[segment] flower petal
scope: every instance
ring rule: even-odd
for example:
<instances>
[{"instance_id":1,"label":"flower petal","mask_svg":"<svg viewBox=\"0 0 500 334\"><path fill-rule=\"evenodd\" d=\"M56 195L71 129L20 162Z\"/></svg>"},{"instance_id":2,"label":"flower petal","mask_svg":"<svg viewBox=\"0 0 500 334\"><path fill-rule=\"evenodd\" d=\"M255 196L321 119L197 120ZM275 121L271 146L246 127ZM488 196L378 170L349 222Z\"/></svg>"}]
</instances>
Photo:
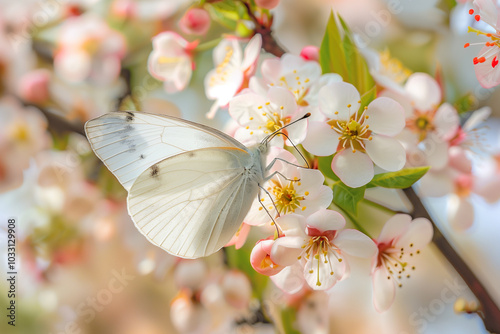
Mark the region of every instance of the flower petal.
<instances>
[{"instance_id":1,"label":"flower petal","mask_svg":"<svg viewBox=\"0 0 500 334\"><path fill-rule=\"evenodd\" d=\"M424 175L419 182L421 195L425 197L439 197L444 196L453 192L454 190L454 181L452 175L448 169L438 170L434 170L432 169Z\"/></svg>"},{"instance_id":2,"label":"flower petal","mask_svg":"<svg viewBox=\"0 0 500 334\"><path fill-rule=\"evenodd\" d=\"M321 232L332 231L342 229L345 225L345 218L341 214L336 211L324 209L316 212L310 215L306 220L307 226L314 228Z\"/></svg>"},{"instance_id":3,"label":"flower petal","mask_svg":"<svg viewBox=\"0 0 500 334\"><path fill-rule=\"evenodd\" d=\"M275 285L283 291L290 294L294 294L302 290L305 284L304 276L303 271L303 265L297 261L293 266L285 267L282 271L275 275L271 276L271 279Z\"/></svg>"},{"instance_id":4,"label":"flower petal","mask_svg":"<svg viewBox=\"0 0 500 334\"><path fill-rule=\"evenodd\" d=\"M486 61L475 64L474 67L475 73L478 80L482 87L487 88L491 88L497 86L500 82L500 67L494 63L494 60L499 61L500 55L500 48L496 46L484 46L480 51L478 57L484 57Z\"/></svg>"},{"instance_id":5,"label":"flower petal","mask_svg":"<svg viewBox=\"0 0 500 334\"><path fill-rule=\"evenodd\" d=\"M445 140L449 140L453 138L457 132L460 120L457 112L455 108L451 104L447 103L443 103L436 112L433 123L435 127L435 130L439 137Z\"/></svg>"},{"instance_id":6,"label":"flower petal","mask_svg":"<svg viewBox=\"0 0 500 334\"><path fill-rule=\"evenodd\" d=\"M272 87L268 89L267 97L271 102L275 104L281 109L281 117L287 116L291 116L297 112L297 105L293 94L287 89L279 87Z\"/></svg>"},{"instance_id":7,"label":"flower petal","mask_svg":"<svg viewBox=\"0 0 500 334\"><path fill-rule=\"evenodd\" d=\"M423 147L423 151L427 159L427 163L431 168L438 169L442 169L447 165L448 161L448 150L449 146L447 142L442 141L434 136L425 139L421 144Z\"/></svg>"},{"instance_id":8,"label":"flower petal","mask_svg":"<svg viewBox=\"0 0 500 334\"><path fill-rule=\"evenodd\" d=\"M404 148L400 142L396 139L380 135L374 135L371 141L366 141L366 152L374 163L378 166L388 171L397 171L404 167L406 160L406 153Z\"/></svg>"},{"instance_id":9,"label":"flower petal","mask_svg":"<svg viewBox=\"0 0 500 334\"><path fill-rule=\"evenodd\" d=\"M245 49L244 54L243 61L241 67L244 71L245 70L249 68L257 61L260 54L262 43L262 38L260 34L255 34L253 38L249 41Z\"/></svg>"},{"instance_id":10,"label":"flower petal","mask_svg":"<svg viewBox=\"0 0 500 334\"><path fill-rule=\"evenodd\" d=\"M418 250L423 248L429 244L432 239L433 235L433 229L432 225L428 219L424 218L416 218L409 224L408 228L404 234L397 240L396 244L396 248L403 248L407 251ZM410 248L408 249L409 244Z\"/></svg>"},{"instance_id":11,"label":"flower petal","mask_svg":"<svg viewBox=\"0 0 500 334\"><path fill-rule=\"evenodd\" d=\"M373 288L373 302L375 309L379 312L383 312L388 310L393 303L395 298L395 286L394 279L390 278L388 280L388 275L384 267L379 267L374 271L372 280Z\"/></svg>"},{"instance_id":12,"label":"flower petal","mask_svg":"<svg viewBox=\"0 0 500 334\"><path fill-rule=\"evenodd\" d=\"M399 238L408 228L412 220L410 215L406 214L396 214L389 219L384 225L377 240L378 243L383 243L390 244L394 240Z\"/></svg>"},{"instance_id":13,"label":"flower petal","mask_svg":"<svg viewBox=\"0 0 500 334\"><path fill-rule=\"evenodd\" d=\"M303 147L309 152L315 155L322 156L328 156L333 154L337 149L339 141L339 134L333 130L331 128L327 123L323 122L313 121L309 121L308 129L306 137L302 143Z\"/></svg>"},{"instance_id":14,"label":"flower petal","mask_svg":"<svg viewBox=\"0 0 500 334\"><path fill-rule=\"evenodd\" d=\"M491 114L491 108L487 106L485 106L473 112L471 115L464 124L463 126L463 130L467 132L475 128L487 120Z\"/></svg>"},{"instance_id":15,"label":"flower petal","mask_svg":"<svg viewBox=\"0 0 500 334\"><path fill-rule=\"evenodd\" d=\"M410 95L416 109L424 112L427 111L433 111L441 102L442 97L441 93L441 89L439 85L434 78L429 75L425 73L413 73L408 79L405 85L405 91Z\"/></svg>"},{"instance_id":16,"label":"flower petal","mask_svg":"<svg viewBox=\"0 0 500 334\"><path fill-rule=\"evenodd\" d=\"M354 229L346 229L339 232L338 236L333 241L338 248L344 253L358 257L366 258L370 258L374 256L377 252L377 247L373 240L366 235L359 231Z\"/></svg>"},{"instance_id":17,"label":"flower petal","mask_svg":"<svg viewBox=\"0 0 500 334\"><path fill-rule=\"evenodd\" d=\"M341 262L337 261L331 250L329 250L328 257L330 260L325 263L325 259L321 256L317 260L313 255L308 259L304 267L303 275L310 287L315 290L327 290L334 286L338 281L342 279L345 273L346 264L345 260Z\"/></svg>"},{"instance_id":18,"label":"flower petal","mask_svg":"<svg viewBox=\"0 0 500 334\"><path fill-rule=\"evenodd\" d=\"M335 82L327 85L321 88L318 94L320 110L323 114L332 119L343 120L348 120L352 114L358 112L360 105L360 96L358 90L353 85L343 82Z\"/></svg>"},{"instance_id":19,"label":"flower petal","mask_svg":"<svg viewBox=\"0 0 500 334\"><path fill-rule=\"evenodd\" d=\"M332 169L337 176L341 179L343 183L352 188L360 187L366 184L372 180L374 173L373 163L368 155L360 152L352 153L351 149L345 149L339 153L337 153L332 161Z\"/></svg>"},{"instance_id":20,"label":"flower petal","mask_svg":"<svg viewBox=\"0 0 500 334\"><path fill-rule=\"evenodd\" d=\"M293 214L287 214L289 215L284 215L275 220L276 222L286 236L296 236L305 237L306 222L305 218L299 215Z\"/></svg>"},{"instance_id":21,"label":"flower petal","mask_svg":"<svg viewBox=\"0 0 500 334\"><path fill-rule=\"evenodd\" d=\"M449 200L448 205L448 218L451 226L455 229L459 231L464 231L470 228L474 222L474 207L470 202L468 198L463 198L456 195L452 195Z\"/></svg>"},{"instance_id":22,"label":"flower petal","mask_svg":"<svg viewBox=\"0 0 500 334\"><path fill-rule=\"evenodd\" d=\"M392 99L385 97L379 97L370 103L366 111L366 115L370 117L365 122L370 126L370 130L378 134L381 134L389 136L394 136L401 132L405 125L404 109L399 103Z\"/></svg>"},{"instance_id":23,"label":"flower petal","mask_svg":"<svg viewBox=\"0 0 500 334\"><path fill-rule=\"evenodd\" d=\"M272 247L270 255L272 261L277 264L281 266L289 266L300 260L298 258L303 251L302 247L305 243L304 238L295 236L291 237L286 236L276 239Z\"/></svg>"}]
</instances>

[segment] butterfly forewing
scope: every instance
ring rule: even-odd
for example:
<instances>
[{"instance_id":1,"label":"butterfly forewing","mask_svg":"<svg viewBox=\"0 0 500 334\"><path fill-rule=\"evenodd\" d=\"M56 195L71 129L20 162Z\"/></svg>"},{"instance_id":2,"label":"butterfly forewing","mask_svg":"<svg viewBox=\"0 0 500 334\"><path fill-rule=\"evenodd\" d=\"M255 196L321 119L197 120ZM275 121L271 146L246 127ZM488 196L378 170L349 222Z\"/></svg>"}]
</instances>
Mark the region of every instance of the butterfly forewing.
<instances>
[{"instance_id":1,"label":"butterfly forewing","mask_svg":"<svg viewBox=\"0 0 500 334\"><path fill-rule=\"evenodd\" d=\"M126 111L108 113L86 123L85 130L88 138L94 151L128 191L138 176L151 166L166 158L179 154L202 148L213 147L225 147L236 148L246 151L246 147L227 135L217 130L202 125L177 118L163 115L157 115L139 112L131 112Z\"/></svg>"},{"instance_id":2,"label":"butterfly forewing","mask_svg":"<svg viewBox=\"0 0 500 334\"><path fill-rule=\"evenodd\" d=\"M238 148L224 147L201 149L177 155L155 164L142 173L134 183L129 192L128 202L129 212L136 226L151 242L175 255L187 258L195 258L212 254L227 244L237 231L258 191L258 184L262 177L261 169L257 168L257 174L248 174L246 168L254 163L252 155Z\"/></svg>"}]
</instances>

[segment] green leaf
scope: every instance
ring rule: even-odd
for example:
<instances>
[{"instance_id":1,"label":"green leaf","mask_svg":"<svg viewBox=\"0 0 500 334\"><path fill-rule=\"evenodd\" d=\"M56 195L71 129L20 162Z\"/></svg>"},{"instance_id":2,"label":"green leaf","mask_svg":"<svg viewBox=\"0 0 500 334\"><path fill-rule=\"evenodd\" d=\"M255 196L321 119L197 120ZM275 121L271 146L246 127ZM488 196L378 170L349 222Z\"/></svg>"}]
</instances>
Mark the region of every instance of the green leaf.
<instances>
[{"instance_id":1,"label":"green leaf","mask_svg":"<svg viewBox=\"0 0 500 334\"><path fill-rule=\"evenodd\" d=\"M365 96L365 100L362 100L362 108L370 102L376 97L375 83L370 73L366 62L354 42L352 33L347 25L340 15L338 17L339 25L332 12L330 15L323 40L320 49L320 63L323 73L337 73L342 76L343 80L354 85L358 90L361 96Z\"/></svg>"},{"instance_id":2,"label":"green leaf","mask_svg":"<svg viewBox=\"0 0 500 334\"><path fill-rule=\"evenodd\" d=\"M333 196L333 202L343 210L347 212L352 215L356 216L358 203L363 199L366 187L364 186L356 188L351 188L346 185L340 181L336 181L332 186Z\"/></svg>"},{"instance_id":3,"label":"green leaf","mask_svg":"<svg viewBox=\"0 0 500 334\"><path fill-rule=\"evenodd\" d=\"M411 186L423 176L428 171L430 167L418 167L414 168L408 168L395 172L382 173L375 175L373 179L367 185L367 187L373 187L377 186L387 188L403 189Z\"/></svg>"},{"instance_id":4,"label":"green leaf","mask_svg":"<svg viewBox=\"0 0 500 334\"><path fill-rule=\"evenodd\" d=\"M339 179L332 170L331 165L334 155L326 157L318 157L318 168L322 173L325 177L335 181L339 181Z\"/></svg>"},{"instance_id":5,"label":"green leaf","mask_svg":"<svg viewBox=\"0 0 500 334\"><path fill-rule=\"evenodd\" d=\"M294 326L296 323L296 314L297 310L295 308L289 307L285 307L281 309L281 324L283 328L283 332L287 334L300 334L300 330L299 332Z\"/></svg>"}]
</instances>

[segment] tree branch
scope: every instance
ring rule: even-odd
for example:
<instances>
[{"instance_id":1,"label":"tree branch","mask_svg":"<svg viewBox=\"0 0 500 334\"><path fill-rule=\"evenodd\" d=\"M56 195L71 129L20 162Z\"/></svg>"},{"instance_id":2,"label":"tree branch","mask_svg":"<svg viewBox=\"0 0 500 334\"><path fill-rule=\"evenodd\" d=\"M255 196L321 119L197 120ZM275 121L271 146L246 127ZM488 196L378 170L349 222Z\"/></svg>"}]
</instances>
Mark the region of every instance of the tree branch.
<instances>
[{"instance_id":1,"label":"tree branch","mask_svg":"<svg viewBox=\"0 0 500 334\"><path fill-rule=\"evenodd\" d=\"M413 188L404 189L405 194L413 205L414 209L413 213L414 217L423 217L429 219L433 226L434 231L433 242L462 278L467 285L477 298L480 304L480 308L477 313L483 321L485 328L492 333L500 333L500 310L485 288L473 272L450 244L433 221L420 199L415 192Z\"/></svg>"}]
</instances>

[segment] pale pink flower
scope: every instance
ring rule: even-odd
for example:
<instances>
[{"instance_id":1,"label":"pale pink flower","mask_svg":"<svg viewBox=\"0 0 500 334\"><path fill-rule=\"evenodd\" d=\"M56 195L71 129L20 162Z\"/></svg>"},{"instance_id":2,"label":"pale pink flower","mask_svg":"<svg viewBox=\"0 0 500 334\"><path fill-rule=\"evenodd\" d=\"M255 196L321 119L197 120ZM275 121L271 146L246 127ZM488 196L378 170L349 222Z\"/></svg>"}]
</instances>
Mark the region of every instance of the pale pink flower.
<instances>
[{"instance_id":1,"label":"pale pink flower","mask_svg":"<svg viewBox=\"0 0 500 334\"><path fill-rule=\"evenodd\" d=\"M320 109L327 121L309 121L307 138L302 143L307 152L320 156L328 156L336 153L332 162L332 169L343 182L350 187L359 187L368 183L374 177L374 163L383 169L390 171L400 170L405 164L405 150L399 141L394 138L404 127L404 111L400 104L393 100L385 97L377 98L368 105L362 113L358 111L360 107L360 94L353 85L343 82L329 84L319 91L319 103Z\"/></svg>"},{"instance_id":2,"label":"pale pink flower","mask_svg":"<svg viewBox=\"0 0 500 334\"><path fill-rule=\"evenodd\" d=\"M206 75L204 83L205 87L205 92L208 99L215 100L215 102L207 115L208 118L213 118L218 109L227 105L238 92L247 87L249 78L253 75L260 54L262 42L262 38L260 34L256 34L249 42L243 52L238 40L234 38L227 38L222 40L213 52L213 60L216 67Z\"/></svg>"},{"instance_id":3,"label":"pale pink flower","mask_svg":"<svg viewBox=\"0 0 500 334\"><path fill-rule=\"evenodd\" d=\"M32 103L41 104L47 102L50 98L49 86L51 77L51 72L45 69L38 69L24 75L21 79L19 85L19 96L25 100Z\"/></svg>"},{"instance_id":4,"label":"pale pink flower","mask_svg":"<svg viewBox=\"0 0 500 334\"><path fill-rule=\"evenodd\" d=\"M374 259L372 272L373 294L373 302L376 310L382 312L388 309L393 303L395 296L396 286L401 287L403 278L410 278L409 272L415 270L415 266L411 262L416 255L420 254L420 250L424 248L432 239L433 231L432 225L427 219L423 218L412 219L409 215L403 214L396 214L386 222L376 242L378 250Z\"/></svg>"},{"instance_id":5,"label":"pale pink flower","mask_svg":"<svg viewBox=\"0 0 500 334\"><path fill-rule=\"evenodd\" d=\"M210 27L211 19L209 14L204 8L189 8L179 22L179 25L182 31L187 34L202 35L206 34Z\"/></svg>"},{"instance_id":6,"label":"pale pink flower","mask_svg":"<svg viewBox=\"0 0 500 334\"><path fill-rule=\"evenodd\" d=\"M312 113L312 119L322 116L317 112L318 100L318 93L321 88L327 84L342 81L341 76L333 73L321 74L321 67L317 61L308 61L302 57L290 54L285 54L280 58L265 59L260 67L262 78L254 76L250 79L249 86L253 91L264 96L269 87L282 87L287 89L292 92L296 100L297 105Z\"/></svg>"},{"instance_id":7,"label":"pale pink flower","mask_svg":"<svg viewBox=\"0 0 500 334\"><path fill-rule=\"evenodd\" d=\"M257 94L249 90L243 92L232 99L229 104L229 115L238 123L239 127L235 132L234 137L247 145L254 145L259 143L270 134L278 130L284 126L304 116L306 112L299 110L296 103L293 95L286 89L277 87L272 87L268 90L266 95ZM308 121L303 120L282 130L288 135L293 144L298 144L302 142L306 135ZM288 145L292 145L286 137L282 136L277 136L276 140L272 141L271 144L282 146L284 142Z\"/></svg>"},{"instance_id":8,"label":"pale pink flower","mask_svg":"<svg viewBox=\"0 0 500 334\"><path fill-rule=\"evenodd\" d=\"M193 63L191 52L197 43L190 43L179 35L173 32L168 31L159 34L153 38L153 50L148 59L148 69L150 74L157 79L164 82L164 88L167 93L173 93L184 90L189 83L192 75Z\"/></svg>"},{"instance_id":9,"label":"pale pink flower","mask_svg":"<svg viewBox=\"0 0 500 334\"><path fill-rule=\"evenodd\" d=\"M318 170L297 167L286 163L281 160L277 160L269 173L280 172L262 185L267 192L261 191L261 201L255 200L244 220L247 224L254 225L263 225L271 222L270 216L275 217L292 213L304 216L307 216L321 209L325 209L331 204L333 197L332 189L324 185L324 175ZM276 158L285 160L296 165L297 161L291 153L283 149L276 148L269 153L268 160L269 163Z\"/></svg>"},{"instance_id":10,"label":"pale pink flower","mask_svg":"<svg viewBox=\"0 0 500 334\"><path fill-rule=\"evenodd\" d=\"M224 246L226 247L234 245L236 249L240 249L245 243L251 228L251 226L245 223L242 223L240 227L236 233L232 238L229 243Z\"/></svg>"},{"instance_id":11,"label":"pale pink flower","mask_svg":"<svg viewBox=\"0 0 500 334\"><path fill-rule=\"evenodd\" d=\"M258 241L252 250L250 257L250 263L256 272L268 276L275 275L285 268L278 265L271 260L270 256L272 247L274 243L274 239L266 239Z\"/></svg>"},{"instance_id":12,"label":"pale pink flower","mask_svg":"<svg viewBox=\"0 0 500 334\"><path fill-rule=\"evenodd\" d=\"M403 84L404 84L411 74L411 71L404 66L399 59L393 57L392 58L388 49L380 52L365 47L360 49L365 58L371 74L378 85L395 92L404 94Z\"/></svg>"},{"instance_id":13,"label":"pale pink flower","mask_svg":"<svg viewBox=\"0 0 500 334\"><path fill-rule=\"evenodd\" d=\"M309 46L305 46L301 51L300 56L306 60L310 60L318 62L319 60L319 49L317 46L307 45Z\"/></svg>"},{"instance_id":14,"label":"pale pink flower","mask_svg":"<svg viewBox=\"0 0 500 334\"><path fill-rule=\"evenodd\" d=\"M365 258L370 258L376 254L376 246L370 238L357 230L349 229L340 230L345 227L345 219L336 211L322 209L305 218L299 215L291 214L280 217L277 223L285 235L274 241L271 252L271 260L281 266L293 266L298 263L302 268L303 276L310 287L315 290L326 290L331 288L339 281L347 277L349 273L349 267L346 256L350 255Z\"/></svg>"},{"instance_id":15,"label":"pale pink flower","mask_svg":"<svg viewBox=\"0 0 500 334\"><path fill-rule=\"evenodd\" d=\"M441 88L434 78L425 73L414 73L408 79L404 87L404 93L400 94L384 90L383 95L393 98L397 101L404 107L406 115L406 127L397 138L402 142L406 149L408 162L410 165L417 166L429 165L433 168L439 169L444 167L447 163L447 151L449 146L449 142L455 135L459 126L459 117L455 108L450 103L445 103L441 104L442 100Z\"/></svg>"},{"instance_id":16,"label":"pale pink flower","mask_svg":"<svg viewBox=\"0 0 500 334\"><path fill-rule=\"evenodd\" d=\"M58 47L55 56L54 62L55 72L68 81L77 83L87 81L103 84L110 84L118 78L121 68L121 61L125 55L126 51L126 43L124 37L118 32L110 28L104 20L94 16L82 16L72 17L65 20L60 32L58 40Z\"/></svg>"},{"instance_id":17,"label":"pale pink flower","mask_svg":"<svg viewBox=\"0 0 500 334\"><path fill-rule=\"evenodd\" d=\"M468 31L483 35L489 38L489 41L485 42L477 57L473 59L474 68L476 76L480 84L485 88L490 88L500 84L500 68L498 64L500 60L500 48L498 44L500 26L499 21L499 8L496 1L492 0L474 0L473 4L474 8L469 10L469 14L474 16L476 21L482 21L490 26L488 32L481 31L470 27ZM463 47L469 47L471 43L466 43Z\"/></svg>"}]
</instances>

